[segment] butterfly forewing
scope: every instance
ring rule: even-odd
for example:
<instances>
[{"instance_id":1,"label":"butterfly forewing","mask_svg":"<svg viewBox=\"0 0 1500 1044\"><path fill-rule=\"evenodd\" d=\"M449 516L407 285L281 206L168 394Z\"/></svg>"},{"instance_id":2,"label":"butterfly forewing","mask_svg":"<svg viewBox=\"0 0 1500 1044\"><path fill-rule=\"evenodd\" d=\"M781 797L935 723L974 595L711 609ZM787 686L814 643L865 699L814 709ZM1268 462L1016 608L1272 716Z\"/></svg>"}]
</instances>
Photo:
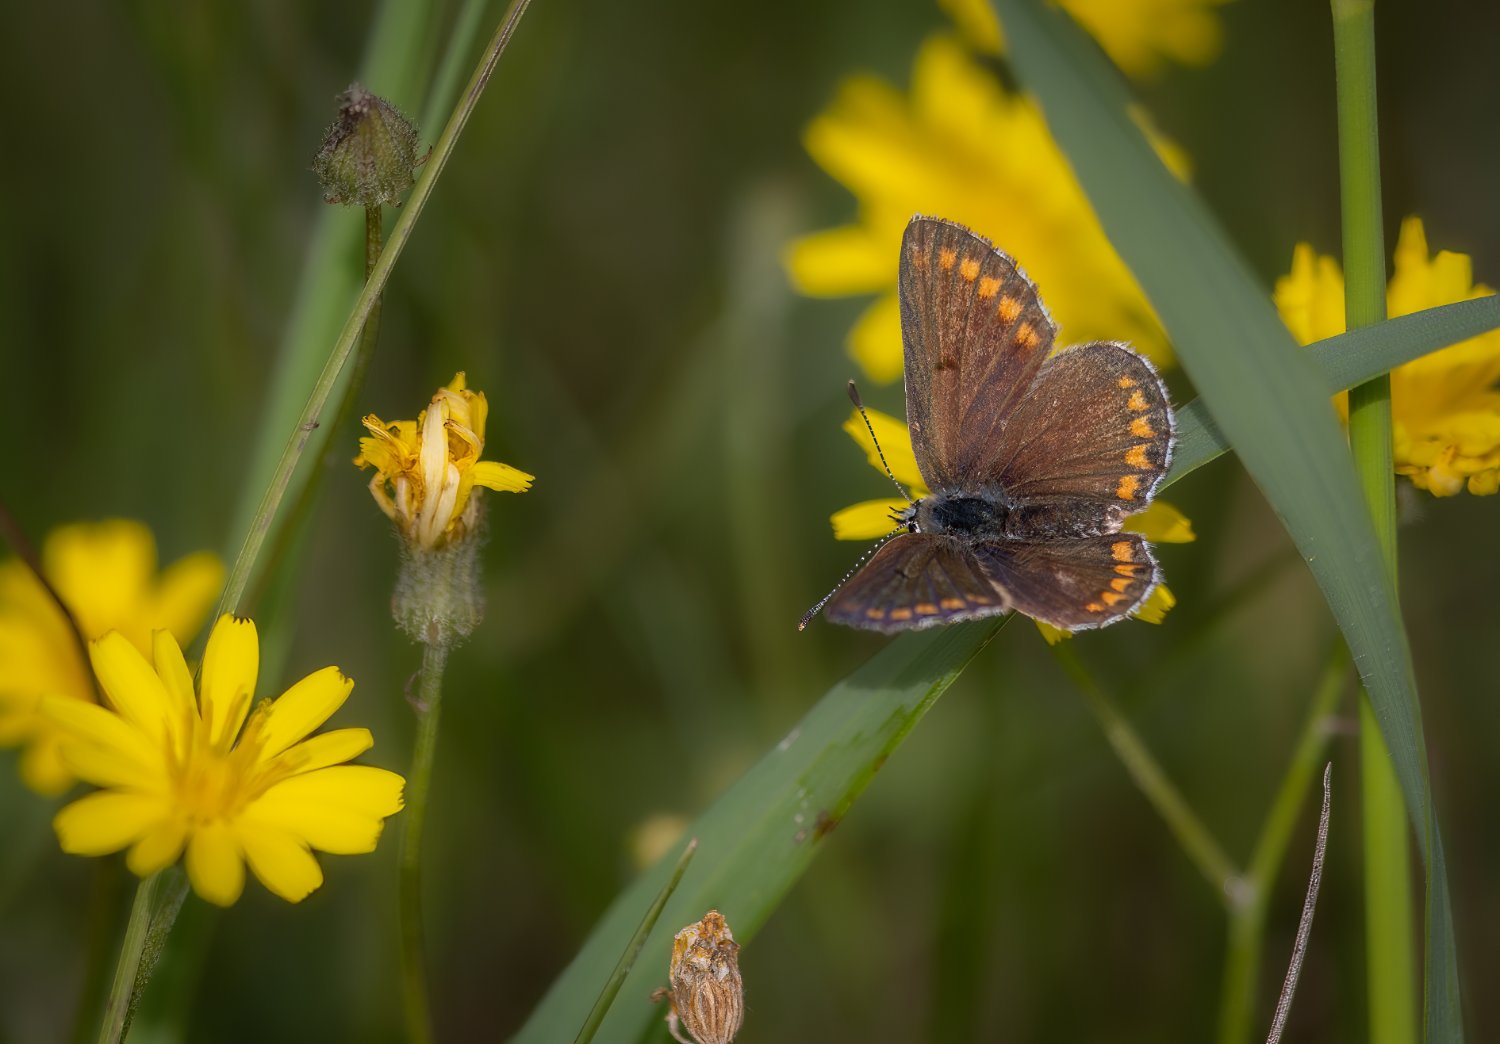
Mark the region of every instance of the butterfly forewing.
<instances>
[{"instance_id":1,"label":"butterfly forewing","mask_svg":"<svg viewBox=\"0 0 1500 1044\"><path fill-rule=\"evenodd\" d=\"M1047 359L1028 392L1005 423L988 480L1018 502L1072 496L1111 505L1117 518L1145 508L1170 462L1174 427L1164 386L1149 363L1121 343L1097 342L1066 349Z\"/></svg>"},{"instance_id":2,"label":"butterfly forewing","mask_svg":"<svg viewBox=\"0 0 1500 1044\"><path fill-rule=\"evenodd\" d=\"M888 632L917 628L1005 612L1010 608L1004 592L997 590L976 556L958 540L930 535L901 533L889 539L860 570L839 589L824 610L829 619L843 625Z\"/></svg>"},{"instance_id":3,"label":"butterfly forewing","mask_svg":"<svg viewBox=\"0 0 1500 1044\"><path fill-rule=\"evenodd\" d=\"M963 226L940 219L917 217L909 223L903 240L898 281L904 347L908 422L918 465L929 488L965 488L982 481L992 469L997 438L1004 423L1026 391L1053 345L1056 330L1032 285L1011 258Z\"/></svg>"},{"instance_id":4,"label":"butterfly forewing","mask_svg":"<svg viewBox=\"0 0 1500 1044\"><path fill-rule=\"evenodd\" d=\"M976 546L975 553L993 584L1004 591L1015 610L1068 631L1108 625L1128 616L1142 604L1158 582L1157 566L1144 539L1135 534L1118 533L1110 535L1075 539L987 542Z\"/></svg>"}]
</instances>

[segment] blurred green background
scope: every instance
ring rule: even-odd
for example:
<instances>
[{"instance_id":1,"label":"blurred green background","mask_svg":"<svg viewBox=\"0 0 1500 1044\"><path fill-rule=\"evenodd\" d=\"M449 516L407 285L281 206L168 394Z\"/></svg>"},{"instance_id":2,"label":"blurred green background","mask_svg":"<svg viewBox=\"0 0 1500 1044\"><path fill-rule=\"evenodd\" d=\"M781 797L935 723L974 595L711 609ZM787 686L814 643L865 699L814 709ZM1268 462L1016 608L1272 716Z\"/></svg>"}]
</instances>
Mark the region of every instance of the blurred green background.
<instances>
[{"instance_id":1,"label":"blurred green background","mask_svg":"<svg viewBox=\"0 0 1500 1044\"><path fill-rule=\"evenodd\" d=\"M854 561L860 548L831 540L830 511L889 491L844 434L845 333L866 302L795 297L778 260L789 237L850 220L854 199L806 159L798 134L848 73L866 69L904 86L919 41L948 24L934 5L778 1L742 6L535 1L395 271L361 412L410 417L459 368L491 399L489 453L539 476L531 494L491 497L487 620L452 660L426 850L436 1018L444 1040L498 1039L515 1030L637 866L632 839L651 816L697 814L885 639L795 621ZM0 496L35 538L60 521L121 515L148 521L167 560L206 546L226 553L321 193L307 168L339 93L360 69L371 5L15 5L0 43L6 109L0 341ZM1222 908L1121 770L1093 719L1031 626L1009 626L905 744L743 958L749 1041L1207 1040L1215 1024L1224 941ZM1179 604L1162 628L1130 623L1074 642L1234 859L1245 859L1336 633L1315 586L1257 491L1228 457L1171 489L1200 538L1159 551ZM377 1041L398 1039L393 828L374 858L326 858L327 886L296 908L253 886L227 915L190 899L136 1039ZM1449 849L1472 1040L1500 1038L1495 926L1500 924L1495 634L1500 623L1499 499L1432 499L1402 486L1402 591L1424 702L1435 791ZM1217 62L1139 86L1158 124L1192 155L1195 182L1270 290L1299 239L1339 253L1331 38L1325 6L1281 0L1225 6L1226 48ZM1491 132L1500 90L1486 42L1500 31L1496 10L1448 0L1378 9L1388 245L1402 215L1421 214L1432 246L1473 254L1477 280L1500 281L1500 141ZM397 545L349 461L359 432L338 432L288 611L260 623L285 667L262 675L262 693L333 662L358 682L336 723L370 725L378 744L365 761L405 771L413 722L403 697L420 655L388 622ZM21 788L4 751L0 777L0 1040L63 1039L81 979L90 899L110 875L56 850L47 804ZM1365 1040L1355 747L1348 699L1334 758L1333 842L1313 943L1288 1040ZM1304 888L1314 825L1300 828L1274 901L1262 993L1268 1023ZM900 415L900 389L867 387L866 400Z\"/></svg>"}]
</instances>

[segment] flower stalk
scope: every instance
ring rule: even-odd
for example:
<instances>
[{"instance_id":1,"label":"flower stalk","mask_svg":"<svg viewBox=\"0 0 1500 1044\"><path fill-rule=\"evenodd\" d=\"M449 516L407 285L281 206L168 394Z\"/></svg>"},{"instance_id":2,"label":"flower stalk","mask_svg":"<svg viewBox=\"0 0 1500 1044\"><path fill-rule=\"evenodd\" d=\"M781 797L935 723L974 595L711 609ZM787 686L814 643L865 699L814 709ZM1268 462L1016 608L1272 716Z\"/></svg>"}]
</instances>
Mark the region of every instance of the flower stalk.
<instances>
[{"instance_id":1,"label":"flower stalk","mask_svg":"<svg viewBox=\"0 0 1500 1044\"><path fill-rule=\"evenodd\" d=\"M1416 1040L1417 1013L1412 928L1414 924L1404 802L1392 761L1366 693L1361 695L1360 705L1368 1024L1374 1044L1407 1044ZM1351 330L1383 320L1387 313L1376 86L1373 0L1332 0L1345 278L1346 326ZM1350 390L1349 427L1351 450L1382 551L1388 581L1396 587L1397 567L1390 377L1385 374Z\"/></svg>"},{"instance_id":2,"label":"flower stalk","mask_svg":"<svg viewBox=\"0 0 1500 1044\"><path fill-rule=\"evenodd\" d=\"M417 728L413 761L409 777L399 861L399 887L402 989L408 1040L420 1044L434 1040L425 964L425 937L421 898L421 846L426 807L439 726L443 676L449 651L447 644L434 642L425 644L416 700Z\"/></svg>"}]
</instances>

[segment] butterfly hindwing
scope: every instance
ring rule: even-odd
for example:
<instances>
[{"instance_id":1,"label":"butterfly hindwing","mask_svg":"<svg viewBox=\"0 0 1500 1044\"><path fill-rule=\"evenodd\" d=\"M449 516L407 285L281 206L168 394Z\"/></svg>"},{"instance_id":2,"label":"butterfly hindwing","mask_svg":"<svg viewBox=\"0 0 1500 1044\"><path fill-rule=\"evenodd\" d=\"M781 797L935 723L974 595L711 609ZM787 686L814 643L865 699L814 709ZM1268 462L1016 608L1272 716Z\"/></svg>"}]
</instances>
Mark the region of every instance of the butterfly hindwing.
<instances>
[{"instance_id":1,"label":"butterfly hindwing","mask_svg":"<svg viewBox=\"0 0 1500 1044\"><path fill-rule=\"evenodd\" d=\"M974 553L994 585L1003 591L1014 609L1041 621L1069 631L1109 625L1131 614L1144 602L1159 581L1157 565L1145 540L1135 533L1117 533L1093 537L1031 541L994 541L976 545Z\"/></svg>"},{"instance_id":2,"label":"butterfly hindwing","mask_svg":"<svg viewBox=\"0 0 1500 1044\"><path fill-rule=\"evenodd\" d=\"M843 625L888 632L918 628L1006 612L1010 607L1003 592L997 590L979 560L966 546L952 538L921 534L901 533L889 539L835 594L824 610L830 620Z\"/></svg>"},{"instance_id":3,"label":"butterfly hindwing","mask_svg":"<svg viewBox=\"0 0 1500 1044\"><path fill-rule=\"evenodd\" d=\"M1012 414L1053 346L1056 331L1033 286L1011 258L962 225L940 219L917 217L908 224L901 250L898 285L905 358L907 415L918 466L929 488L969 487L982 480L993 465L994 448L1004 419Z\"/></svg>"},{"instance_id":4,"label":"butterfly hindwing","mask_svg":"<svg viewBox=\"0 0 1500 1044\"><path fill-rule=\"evenodd\" d=\"M1096 342L1061 350L1046 361L1025 396L1006 420L987 481L996 484L1017 502L1068 497L1109 505L1118 519L1146 507L1171 460L1173 423L1164 385L1148 361L1120 343Z\"/></svg>"}]
</instances>

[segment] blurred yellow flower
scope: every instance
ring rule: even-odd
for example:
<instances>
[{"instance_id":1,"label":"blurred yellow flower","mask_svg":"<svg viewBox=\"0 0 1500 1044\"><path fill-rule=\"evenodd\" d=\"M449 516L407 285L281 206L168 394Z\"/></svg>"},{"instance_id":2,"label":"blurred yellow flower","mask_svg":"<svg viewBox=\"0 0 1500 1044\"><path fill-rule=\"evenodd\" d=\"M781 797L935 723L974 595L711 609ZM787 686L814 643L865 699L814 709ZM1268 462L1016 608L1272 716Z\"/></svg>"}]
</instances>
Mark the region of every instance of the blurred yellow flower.
<instances>
[{"instance_id":1,"label":"blurred yellow flower","mask_svg":"<svg viewBox=\"0 0 1500 1044\"><path fill-rule=\"evenodd\" d=\"M1224 29L1216 8L1229 0L1056 0L1094 38L1122 71L1137 77L1152 77L1162 72L1168 60L1192 67L1210 64L1222 50ZM939 0L968 40L987 53L998 54L1005 50L1002 31L990 0Z\"/></svg>"},{"instance_id":2,"label":"blurred yellow flower","mask_svg":"<svg viewBox=\"0 0 1500 1044\"><path fill-rule=\"evenodd\" d=\"M907 425L889 414L866 407L866 413L893 477L908 489L913 502L930 495L920 474ZM830 520L837 540L875 540L889 535L898 527L894 517L909 506L905 498L883 498L861 502L833 513ZM1186 543L1196 539L1189 519L1171 504L1155 499L1146 509L1128 518L1122 529L1140 534L1155 543ZM852 411L842 427L864 451L869 464L883 474L885 470L871 435L857 410ZM1165 584L1159 584L1133 616L1150 623L1161 623L1167 611L1177 603ZM1071 634L1034 620L1050 644Z\"/></svg>"},{"instance_id":3,"label":"blurred yellow flower","mask_svg":"<svg viewBox=\"0 0 1500 1044\"><path fill-rule=\"evenodd\" d=\"M473 495L475 485L499 491L523 492L530 487L534 477L506 464L482 460L488 404L483 393L468 391L464 372L459 372L447 386L441 387L415 421L403 420L387 423L372 413L362 420L370 435L361 439L356 465L377 470L369 488L378 505L397 525L409 546L432 550L463 539L476 526L479 502Z\"/></svg>"},{"instance_id":4,"label":"blurred yellow flower","mask_svg":"<svg viewBox=\"0 0 1500 1044\"><path fill-rule=\"evenodd\" d=\"M880 296L850 331L849 350L869 378L886 383L902 376L902 354L896 286L898 248L906 225L915 212L956 220L995 240L1027 270L1071 344L1096 339L1127 340L1162 366L1172 359L1165 334L1138 285L1107 240L1090 205L1032 98L1009 92L951 36L937 36L924 43L915 61L909 98L876 77L861 74L845 79L832 105L808 125L803 141L815 161L859 197L859 223L814 233L790 243L783 258L792 282L801 292L821 297L878 292Z\"/></svg>"},{"instance_id":5,"label":"blurred yellow flower","mask_svg":"<svg viewBox=\"0 0 1500 1044\"><path fill-rule=\"evenodd\" d=\"M354 684L333 666L306 676L278 698L252 707L258 672L258 638L253 622L225 615L215 624L204 655L198 696L178 642L165 630L153 634L152 662L116 631L90 644L90 654L107 706L49 696L42 709L67 736L61 753L76 776L104 788L61 809L53 823L64 851L92 857L128 848L127 866L142 878L172 865L185 852L188 878L199 896L222 907L235 903L243 889L246 862L270 892L296 903L322 884L322 871L311 850L342 854L373 852L385 818L402 808L403 777L383 769L343 764L372 746L369 730L349 727L309 738L345 701Z\"/></svg>"},{"instance_id":6,"label":"blurred yellow flower","mask_svg":"<svg viewBox=\"0 0 1500 1044\"><path fill-rule=\"evenodd\" d=\"M149 649L153 630L166 629L184 645L199 631L223 584L225 570L212 552L191 553L158 574L156 545L151 531L139 522L119 519L59 526L46 537L41 553L43 572L77 622L86 640L117 630L141 652ZM61 793L75 780L59 756L60 733L39 710L44 695L95 703L95 691L88 666L68 622L26 564L18 558L0 563L0 746L24 746L19 768L25 784L46 795Z\"/></svg>"},{"instance_id":7,"label":"blurred yellow flower","mask_svg":"<svg viewBox=\"0 0 1500 1044\"><path fill-rule=\"evenodd\" d=\"M1437 496L1455 495L1466 488L1472 494L1494 494L1500 485L1500 333L1493 331L1401 365L1391 373L1391 386L1395 471ZM1430 255L1421 219L1412 217L1403 222L1394 254L1394 274L1387 287L1387 313L1392 317L1491 294L1495 291L1473 281L1470 257L1446 251ZM1344 279L1337 261L1316 254L1308 244L1296 245L1291 272L1276 283L1275 300L1285 324L1304 345L1345 331ZM1336 398L1341 413L1347 414L1347 394Z\"/></svg>"}]
</instances>

